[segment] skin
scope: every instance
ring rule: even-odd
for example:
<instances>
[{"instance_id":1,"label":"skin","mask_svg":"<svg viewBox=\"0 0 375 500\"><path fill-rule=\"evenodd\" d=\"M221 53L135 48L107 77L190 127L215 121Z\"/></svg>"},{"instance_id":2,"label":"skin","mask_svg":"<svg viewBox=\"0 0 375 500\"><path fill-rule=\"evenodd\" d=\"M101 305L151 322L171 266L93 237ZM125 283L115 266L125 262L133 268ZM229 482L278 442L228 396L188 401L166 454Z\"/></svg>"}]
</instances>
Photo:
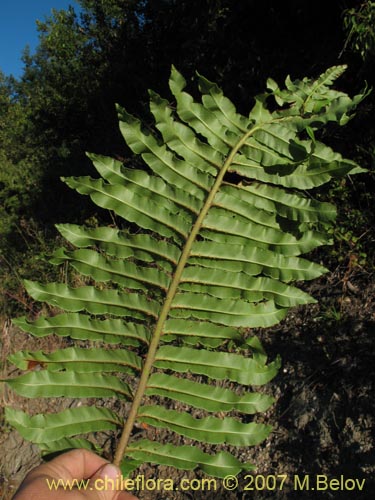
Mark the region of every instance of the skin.
<instances>
[{"instance_id":1,"label":"skin","mask_svg":"<svg viewBox=\"0 0 375 500\"><path fill-rule=\"evenodd\" d=\"M138 500L134 495L124 491L114 491L111 485L115 484L115 479L121 476L120 469L109 463L104 459L89 451L82 449L79 449L70 451L55 458L49 462L41 465L30 471L27 475L12 500L132 500ZM71 491L60 488L57 490L52 490L48 487L47 478L49 481L56 480L61 480L70 482L76 480L90 479L89 486L85 491L76 489ZM100 491L103 486L105 477L109 486L106 491ZM96 489L93 487L97 479L100 487ZM112 478L113 481L107 481Z\"/></svg>"}]
</instances>

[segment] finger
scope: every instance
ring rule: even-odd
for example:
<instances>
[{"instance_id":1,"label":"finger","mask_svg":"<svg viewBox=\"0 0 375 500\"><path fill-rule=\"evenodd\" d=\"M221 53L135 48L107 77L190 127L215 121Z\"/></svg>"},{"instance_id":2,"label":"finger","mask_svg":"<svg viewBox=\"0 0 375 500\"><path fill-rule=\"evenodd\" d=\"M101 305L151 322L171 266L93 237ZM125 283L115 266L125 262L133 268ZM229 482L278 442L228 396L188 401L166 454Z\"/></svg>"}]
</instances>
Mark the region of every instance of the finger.
<instances>
[{"instance_id":1,"label":"finger","mask_svg":"<svg viewBox=\"0 0 375 500\"><path fill-rule=\"evenodd\" d=\"M74 479L83 479L92 477L99 469L108 463L108 461L89 451L84 449L76 449L58 456L49 462L41 465L35 469L27 476L27 480L33 480L33 479L41 476L45 477L46 476L67 481Z\"/></svg>"},{"instance_id":2,"label":"finger","mask_svg":"<svg viewBox=\"0 0 375 500\"><path fill-rule=\"evenodd\" d=\"M50 461L35 468L27 475L13 500L50 500L52 494L54 500L77 500L86 498L92 500L138 500L129 493L119 490L124 486L121 482L121 473L119 469L104 459L89 451L82 449L78 449L63 454ZM88 487L71 490L69 484L74 480L80 481L84 479L90 479ZM51 489L48 485L53 483L53 480L59 482L60 487ZM61 487L65 483L67 489ZM95 480L100 480L96 484Z\"/></svg>"},{"instance_id":3,"label":"finger","mask_svg":"<svg viewBox=\"0 0 375 500\"><path fill-rule=\"evenodd\" d=\"M124 486L120 469L114 465L108 463L99 469L90 480L90 490L98 493L98 499L109 500L137 500L137 498L131 494L122 490ZM94 499L94 497L87 495L87 498Z\"/></svg>"}]
</instances>

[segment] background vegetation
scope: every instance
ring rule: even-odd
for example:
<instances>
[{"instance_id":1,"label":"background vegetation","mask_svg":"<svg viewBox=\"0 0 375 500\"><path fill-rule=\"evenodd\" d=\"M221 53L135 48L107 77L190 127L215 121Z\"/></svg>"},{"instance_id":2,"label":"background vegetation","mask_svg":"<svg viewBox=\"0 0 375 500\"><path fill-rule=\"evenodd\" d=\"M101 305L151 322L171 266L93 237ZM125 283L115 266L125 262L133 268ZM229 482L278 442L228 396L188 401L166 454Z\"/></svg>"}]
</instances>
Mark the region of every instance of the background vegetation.
<instances>
[{"instance_id":1,"label":"background vegetation","mask_svg":"<svg viewBox=\"0 0 375 500\"><path fill-rule=\"evenodd\" d=\"M59 181L60 175L89 175L91 167L84 151L111 155L126 160L132 157L119 136L114 103L119 103L146 120L147 88L169 95L165 87L172 62L189 79L196 70L220 84L242 112L251 107L250 97L263 89L266 78L270 76L281 82L289 73L294 79L303 75L316 76L332 65L347 63L350 69L339 83L351 95L358 93L366 81L369 86L374 86L375 50L373 23L375 16L373 2L343 1L325 2L226 0L78 0L83 12L78 16L73 9L56 11L43 22L38 22L39 44L35 53L23 52L24 70L20 79L0 74L0 314L6 317L35 307L24 294L21 278L48 280L56 270L49 268L44 258L56 243L57 235L53 225L58 222L111 221L111 214L95 212L91 204L69 190ZM340 205L340 216L335 233L335 248L323 257L328 260L332 257L345 265L371 265L374 239L373 212L375 125L372 117L375 110L375 98L373 92L361 106L356 118L345 128L329 128L326 138L334 147L369 169L369 173L336 185L324 195Z\"/></svg>"}]
</instances>

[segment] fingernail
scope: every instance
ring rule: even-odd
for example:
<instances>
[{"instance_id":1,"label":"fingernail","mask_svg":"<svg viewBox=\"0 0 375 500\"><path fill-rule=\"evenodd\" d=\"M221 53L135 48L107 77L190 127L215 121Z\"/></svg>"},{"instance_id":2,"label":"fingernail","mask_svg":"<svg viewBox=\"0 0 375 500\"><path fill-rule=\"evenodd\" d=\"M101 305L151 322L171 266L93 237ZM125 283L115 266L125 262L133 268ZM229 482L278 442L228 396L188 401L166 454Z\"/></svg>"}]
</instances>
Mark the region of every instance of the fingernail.
<instances>
[{"instance_id":1,"label":"fingernail","mask_svg":"<svg viewBox=\"0 0 375 500\"><path fill-rule=\"evenodd\" d=\"M112 464L107 464L101 469L100 473L100 477L103 478L116 479L120 474L121 470L114 465Z\"/></svg>"}]
</instances>

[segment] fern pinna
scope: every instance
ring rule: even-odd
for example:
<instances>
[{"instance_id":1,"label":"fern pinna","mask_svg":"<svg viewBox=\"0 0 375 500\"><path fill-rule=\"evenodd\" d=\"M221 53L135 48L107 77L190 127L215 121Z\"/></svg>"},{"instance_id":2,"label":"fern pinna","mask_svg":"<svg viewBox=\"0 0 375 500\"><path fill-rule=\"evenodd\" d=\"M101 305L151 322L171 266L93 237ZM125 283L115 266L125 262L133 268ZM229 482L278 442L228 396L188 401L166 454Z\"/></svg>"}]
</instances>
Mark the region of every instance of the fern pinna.
<instances>
[{"instance_id":1,"label":"fern pinna","mask_svg":"<svg viewBox=\"0 0 375 500\"><path fill-rule=\"evenodd\" d=\"M57 265L68 261L75 270L93 280L90 286L71 287L65 284L26 282L27 291L35 299L59 307L60 314L31 321L21 317L14 322L25 331L39 337L54 333L83 341L96 341L95 347L70 347L52 352L17 352L9 360L24 371L33 362L42 368L6 381L15 392L27 397L120 398L130 402L125 415L108 408L84 405L56 413L31 416L7 407L7 418L25 438L39 445L44 453L75 447L94 447L93 443L81 436L93 432L123 429L114 460L126 472L144 462L171 465L184 469L201 468L205 473L220 477L252 468L226 451L206 453L197 446L181 446L138 437L133 428L142 424L171 431L197 442L243 446L257 445L268 436L271 426L251 421L249 415L266 411L274 399L253 389L270 381L279 369L280 359L268 363L259 340L248 332L254 327L269 327L281 321L290 307L313 302L311 296L290 284L296 280L312 280L327 270L299 256L329 242L326 230L335 220L335 208L310 196L305 192L344 174L362 172L361 168L318 140L314 133L330 121L344 125L365 93L352 98L330 87L345 69L344 65L330 68L316 80L291 81L288 77L283 90L272 80L267 81L267 92L257 97L248 117L240 115L216 85L198 75L202 102L197 102L185 91L186 81L173 67L170 80L173 105L151 91L150 100L157 131L144 130L138 120L119 107L120 129L130 149L142 158L147 167L132 169L108 157L90 155L101 178L78 177L65 179L66 184L124 220L124 229L109 227L90 228L66 223L57 228L73 247L57 249L51 261ZM154 399L154 404L144 404L145 397ZM223 388L235 383L242 389ZM180 411L187 405L197 410Z\"/></svg>"}]
</instances>

